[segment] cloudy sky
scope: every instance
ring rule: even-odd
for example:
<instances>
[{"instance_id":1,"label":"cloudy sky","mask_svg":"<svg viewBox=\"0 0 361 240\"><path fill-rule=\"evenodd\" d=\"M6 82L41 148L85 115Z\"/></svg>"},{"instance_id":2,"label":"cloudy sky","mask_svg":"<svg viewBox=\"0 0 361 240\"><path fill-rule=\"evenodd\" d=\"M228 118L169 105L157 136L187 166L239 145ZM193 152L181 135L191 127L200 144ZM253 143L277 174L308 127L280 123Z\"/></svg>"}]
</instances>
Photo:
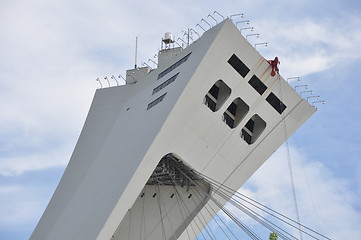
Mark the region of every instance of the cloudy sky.
<instances>
[{"instance_id":1,"label":"cloudy sky","mask_svg":"<svg viewBox=\"0 0 361 240\"><path fill-rule=\"evenodd\" d=\"M310 120L288 141L301 221L333 239L361 239L361 205L361 130L360 126L361 78L358 73L361 67L361 2L357 0L339 0L267 1L263 0L177 1L69 0L0 0L0 239L27 240L40 218L58 183L74 148L93 96L98 85L95 78L121 74L134 66L135 36L139 38L138 63L147 62L157 53L164 32L172 31L178 37L187 27L194 28L204 18L212 22L208 15L216 10L225 16L242 13L254 28L254 33L260 33L260 39L249 37L250 43L267 42L269 47L258 46L258 50L268 59L278 56L281 61L280 71L284 78L301 77L301 82L290 82L292 86L305 84L325 101L324 105L316 103L318 110ZM247 183L242 190L254 198L278 210L294 216L287 155L287 148L283 145Z\"/></svg>"}]
</instances>

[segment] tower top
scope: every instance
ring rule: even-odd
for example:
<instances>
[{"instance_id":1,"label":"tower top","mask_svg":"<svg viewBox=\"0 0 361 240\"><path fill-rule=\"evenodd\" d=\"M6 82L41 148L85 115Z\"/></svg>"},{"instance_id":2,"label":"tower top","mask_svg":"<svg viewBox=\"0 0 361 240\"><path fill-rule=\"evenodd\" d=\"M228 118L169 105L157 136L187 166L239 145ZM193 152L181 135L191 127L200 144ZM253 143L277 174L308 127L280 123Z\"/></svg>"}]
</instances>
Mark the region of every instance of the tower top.
<instances>
[{"instance_id":1,"label":"tower top","mask_svg":"<svg viewBox=\"0 0 361 240\"><path fill-rule=\"evenodd\" d=\"M161 40L166 44L174 43L175 42L173 34L170 32L166 32L163 39Z\"/></svg>"}]
</instances>

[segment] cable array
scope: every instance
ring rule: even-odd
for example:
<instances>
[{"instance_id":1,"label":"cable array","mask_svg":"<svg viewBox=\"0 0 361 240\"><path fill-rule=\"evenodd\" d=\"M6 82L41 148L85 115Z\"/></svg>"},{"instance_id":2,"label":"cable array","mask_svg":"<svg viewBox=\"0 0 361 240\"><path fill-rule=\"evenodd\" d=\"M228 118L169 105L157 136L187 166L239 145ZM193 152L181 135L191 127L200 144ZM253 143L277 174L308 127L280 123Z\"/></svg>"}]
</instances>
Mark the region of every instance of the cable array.
<instances>
[{"instance_id":1,"label":"cable array","mask_svg":"<svg viewBox=\"0 0 361 240\"><path fill-rule=\"evenodd\" d=\"M316 231L257 201L225 185L214 179L194 170L169 153L160 161L139 197L137 207L129 210L122 226L114 235L113 240L123 239L126 235L133 236L129 239L176 239L182 234L185 239L213 240L220 239L236 240L240 239L267 240L270 233L276 233L279 239L290 240L298 240L297 234L298 230L310 239L323 240L329 238ZM181 223L180 227L171 219L176 211ZM157 222L146 220L146 215L149 210L153 211L152 216ZM154 201L151 210L146 203L150 201ZM200 206L201 210L194 210ZM153 237L157 234L157 238Z\"/></svg>"}]
</instances>

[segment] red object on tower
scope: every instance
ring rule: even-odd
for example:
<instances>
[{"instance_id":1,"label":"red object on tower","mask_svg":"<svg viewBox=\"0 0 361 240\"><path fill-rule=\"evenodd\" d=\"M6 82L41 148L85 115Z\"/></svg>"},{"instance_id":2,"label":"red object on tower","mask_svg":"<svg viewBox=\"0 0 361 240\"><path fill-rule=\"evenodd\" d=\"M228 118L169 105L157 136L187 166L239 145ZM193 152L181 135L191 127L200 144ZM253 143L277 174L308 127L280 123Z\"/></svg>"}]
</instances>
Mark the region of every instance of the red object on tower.
<instances>
[{"instance_id":1,"label":"red object on tower","mask_svg":"<svg viewBox=\"0 0 361 240\"><path fill-rule=\"evenodd\" d=\"M278 66L280 63L278 59L278 57L274 57L276 58L274 60L270 60L268 61L272 68L271 75L272 77L275 76L276 72L278 73L276 74L279 74L279 70Z\"/></svg>"}]
</instances>

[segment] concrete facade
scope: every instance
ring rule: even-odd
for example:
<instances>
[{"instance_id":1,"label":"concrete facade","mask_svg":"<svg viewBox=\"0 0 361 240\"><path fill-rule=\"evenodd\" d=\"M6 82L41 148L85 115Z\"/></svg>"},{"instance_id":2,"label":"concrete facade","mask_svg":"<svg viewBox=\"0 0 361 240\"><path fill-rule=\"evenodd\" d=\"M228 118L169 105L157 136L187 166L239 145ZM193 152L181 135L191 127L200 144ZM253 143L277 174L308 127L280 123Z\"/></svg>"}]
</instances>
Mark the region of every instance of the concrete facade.
<instances>
[{"instance_id":1,"label":"concrete facade","mask_svg":"<svg viewBox=\"0 0 361 240\"><path fill-rule=\"evenodd\" d=\"M106 240L114 239L129 215L129 210L137 208L139 196L146 187L146 183L159 162L165 155L172 153L193 169L234 189L240 188L245 182L289 136L314 113L315 109L297 94L281 76L270 77L270 65L244 38L230 20L226 20L204 33L202 37L181 51L177 52L174 57L157 69L147 72L142 71L140 79L134 79L131 84L97 90L79 139L63 176L47 208L32 235L31 240L89 239ZM206 104L205 97L215 83L220 80L231 90L221 94L223 87L219 90L218 108L215 112ZM238 123L231 127L224 122L224 114L234 101L248 107L237 119ZM251 118L255 120L254 134L259 136L251 143L247 143L242 136L245 127ZM228 62L234 54L250 69L244 77ZM261 95L249 82L254 75L267 87ZM277 97L285 107L280 114L269 102L270 95ZM167 233L168 239L189 239L179 228L172 233ZM177 74L170 84L162 84ZM118 239L135 239L123 236ZM126 234L133 236L130 229ZM156 225L153 218L148 220ZM187 60L178 63L187 56Z\"/></svg>"}]
</instances>

